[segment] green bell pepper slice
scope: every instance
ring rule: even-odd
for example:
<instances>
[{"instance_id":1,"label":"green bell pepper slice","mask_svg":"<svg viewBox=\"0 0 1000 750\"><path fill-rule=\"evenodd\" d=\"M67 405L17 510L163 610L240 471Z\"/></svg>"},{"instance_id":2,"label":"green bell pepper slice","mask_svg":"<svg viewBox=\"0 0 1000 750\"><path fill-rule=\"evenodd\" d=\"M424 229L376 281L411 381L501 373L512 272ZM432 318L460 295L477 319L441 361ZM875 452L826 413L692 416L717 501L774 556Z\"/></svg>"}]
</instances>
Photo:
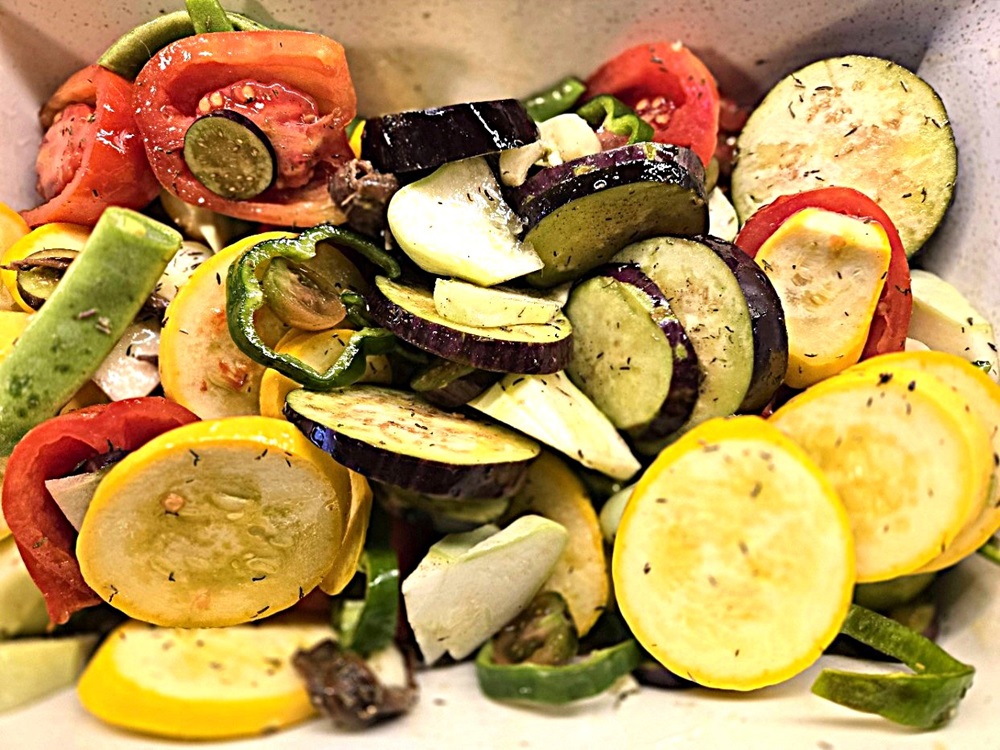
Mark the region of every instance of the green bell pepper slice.
<instances>
[{"instance_id":1,"label":"green bell pepper slice","mask_svg":"<svg viewBox=\"0 0 1000 750\"><path fill-rule=\"evenodd\" d=\"M640 651L635 641L630 639L610 647L593 651L577 660L563 665L551 666L526 663L500 665L493 660L493 641L488 641L480 650L474 663L480 688L487 697L497 700L519 700L550 704L563 704L599 695L639 665Z\"/></svg>"},{"instance_id":2,"label":"green bell pepper slice","mask_svg":"<svg viewBox=\"0 0 1000 750\"><path fill-rule=\"evenodd\" d=\"M369 549L362 555L361 566L367 578L365 597L363 601L351 600L345 601L339 617L339 628L342 647L364 657L386 648L393 642L398 617L400 586L398 565L395 553L388 549Z\"/></svg>"},{"instance_id":3,"label":"green bell pepper slice","mask_svg":"<svg viewBox=\"0 0 1000 750\"><path fill-rule=\"evenodd\" d=\"M972 684L975 668L955 659L933 642L895 621L859 606L852 605L841 632L887 655L900 660L915 673L865 674L824 668L811 688L814 694L858 711L877 714L897 723L922 729L935 729L947 723L957 712L958 705Z\"/></svg>"},{"instance_id":4,"label":"green bell pepper slice","mask_svg":"<svg viewBox=\"0 0 1000 750\"><path fill-rule=\"evenodd\" d=\"M550 88L537 92L528 97L522 102L530 117L536 122L541 122L566 112L570 110L586 90L585 84L576 77L568 76Z\"/></svg>"},{"instance_id":5,"label":"green bell pepper slice","mask_svg":"<svg viewBox=\"0 0 1000 750\"><path fill-rule=\"evenodd\" d=\"M652 141L654 136L653 128L646 122L631 108L613 96L609 95L602 95L588 101L577 110L577 114L585 120L596 129L601 128L616 135L628 137L627 144Z\"/></svg>"},{"instance_id":6,"label":"green bell pepper slice","mask_svg":"<svg viewBox=\"0 0 1000 750\"><path fill-rule=\"evenodd\" d=\"M399 348L399 340L385 329L366 327L353 334L340 357L327 371L321 372L294 356L278 353L261 339L254 324L254 313L265 304L262 281L271 258L282 257L299 263L315 256L317 242L329 241L352 249L376 265L390 278L399 277L401 270L398 262L363 236L348 229L324 223L307 230L295 237L286 237L263 241L248 249L229 269L227 280L227 321L230 334L239 349L256 363L272 368L309 389L323 391L352 384L364 375L367 356L386 354Z\"/></svg>"}]
</instances>

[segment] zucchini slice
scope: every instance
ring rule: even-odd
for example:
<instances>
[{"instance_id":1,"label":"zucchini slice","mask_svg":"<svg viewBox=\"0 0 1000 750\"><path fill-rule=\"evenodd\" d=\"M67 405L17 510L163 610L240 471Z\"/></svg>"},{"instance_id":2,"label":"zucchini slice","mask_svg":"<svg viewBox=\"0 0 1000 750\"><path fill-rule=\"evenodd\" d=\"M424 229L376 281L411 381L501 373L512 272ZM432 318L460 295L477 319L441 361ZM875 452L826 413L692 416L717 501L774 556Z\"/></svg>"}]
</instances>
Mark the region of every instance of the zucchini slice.
<instances>
[{"instance_id":1,"label":"zucchini slice","mask_svg":"<svg viewBox=\"0 0 1000 750\"><path fill-rule=\"evenodd\" d=\"M876 57L848 56L818 61L786 77L773 88L746 122L737 144L738 154L732 177L732 195L742 223L760 207L781 196L828 185L855 188L877 202L892 219L909 258L920 248L940 223L952 199L957 172L957 148L945 109L938 95L918 76L893 62Z\"/></svg>"},{"instance_id":2,"label":"zucchini slice","mask_svg":"<svg viewBox=\"0 0 1000 750\"><path fill-rule=\"evenodd\" d=\"M443 358L488 371L536 374L550 373L563 369L572 356L571 323L559 312L547 323L486 328L462 324L445 318L437 311L431 291L397 282L379 276L368 295L371 316L380 324L408 343Z\"/></svg>"},{"instance_id":3,"label":"zucchini slice","mask_svg":"<svg viewBox=\"0 0 1000 750\"><path fill-rule=\"evenodd\" d=\"M917 572L947 549L962 530L983 508L994 466L993 447L986 426L965 397L935 375L903 367L888 369L870 367L849 371L816 384L777 410L770 421L804 449L828 476L847 508L856 542L858 583L878 582Z\"/></svg>"},{"instance_id":4,"label":"zucchini slice","mask_svg":"<svg viewBox=\"0 0 1000 750\"><path fill-rule=\"evenodd\" d=\"M451 497L492 498L512 495L523 482L529 464L541 452L537 443L498 425L481 422L439 410L414 394L371 385L362 385L323 393L295 390L287 395L286 416L314 443L347 467L369 478L424 493Z\"/></svg>"},{"instance_id":5,"label":"zucchini slice","mask_svg":"<svg viewBox=\"0 0 1000 750\"><path fill-rule=\"evenodd\" d=\"M706 686L747 691L774 684L796 675L814 663L837 634L849 608L854 582L853 544L847 515L830 481L799 447L759 417L748 416L704 422L664 450L641 478L626 507L615 538L612 566L614 588L620 610L640 644L671 672Z\"/></svg>"},{"instance_id":6,"label":"zucchini slice","mask_svg":"<svg viewBox=\"0 0 1000 750\"><path fill-rule=\"evenodd\" d=\"M193 423L159 436L128 456L110 470L98 487L82 525L76 548L84 580L110 604L134 618L155 624L179 627L216 627L237 624L267 616L289 607L314 588L338 560L353 493L348 471L310 444L293 426L283 421L256 416Z\"/></svg>"},{"instance_id":7,"label":"zucchini slice","mask_svg":"<svg viewBox=\"0 0 1000 750\"><path fill-rule=\"evenodd\" d=\"M483 287L458 280L439 278L435 281L433 296L435 307L440 315L457 323L475 327L495 327L547 323L557 316L562 307L558 300L541 294L497 287L491 288Z\"/></svg>"}]
</instances>

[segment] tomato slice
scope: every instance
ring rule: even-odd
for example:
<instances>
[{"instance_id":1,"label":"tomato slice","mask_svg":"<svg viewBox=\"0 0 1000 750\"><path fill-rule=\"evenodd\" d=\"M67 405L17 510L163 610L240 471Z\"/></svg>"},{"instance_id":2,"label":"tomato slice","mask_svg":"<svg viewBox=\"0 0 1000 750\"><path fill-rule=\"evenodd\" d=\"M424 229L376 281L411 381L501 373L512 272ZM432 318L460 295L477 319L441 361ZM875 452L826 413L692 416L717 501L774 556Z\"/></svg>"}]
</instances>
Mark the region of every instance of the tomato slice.
<instances>
[{"instance_id":1,"label":"tomato slice","mask_svg":"<svg viewBox=\"0 0 1000 750\"><path fill-rule=\"evenodd\" d=\"M153 200L160 188L149 166L138 133L132 111L132 84L127 80L96 65L91 65L70 77L56 92L42 109L39 120L46 132L36 163L39 192L47 202L36 208L21 212L24 220L32 227L47 223L64 222L93 226L105 208L112 205L141 209Z\"/></svg>"},{"instance_id":2,"label":"tomato slice","mask_svg":"<svg viewBox=\"0 0 1000 750\"><path fill-rule=\"evenodd\" d=\"M45 486L46 480L69 475L82 462L115 449L131 452L163 432L197 420L196 416L180 405L159 397L146 397L93 406L47 420L30 431L15 447L8 461L2 489L3 515L12 532L28 571L45 598L49 616L54 624L65 623L73 612L103 601L84 583L74 551L77 534L60 510Z\"/></svg>"},{"instance_id":3,"label":"tomato slice","mask_svg":"<svg viewBox=\"0 0 1000 750\"><path fill-rule=\"evenodd\" d=\"M861 358L866 359L877 355L903 350L912 310L909 266L900 237L889 216L872 200L857 190L841 187L827 187L792 195L782 196L761 208L751 216L739 233L735 243L753 258L764 243L784 221L805 208L817 208L879 223L889 238L891 254L884 286L878 301Z\"/></svg>"},{"instance_id":4,"label":"tomato slice","mask_svg":"<svg viewBox=\"0 0 1000 750\"><path fill-rule=\"evenodd\" d=\"M707 166L715 151L719 125L720 98L714 77L701 60L679 42L658 42L637 45L612 58L591 75L586 82L588 98L600 94L612 94L633 109L654 128L656 142L690 147Z\"/></svg>"},{"instance_id":5,"label":"tomato slice","mask_svg":"<svg viewBox=\"0 0 1000 750\"><path fill-rule=\"evenodd\" d=\"M136 117L155 176L167 190L185 202L241 219L282 226L310 226L329 221L340 223L344 218L328 193L327 182L334 169L352 156L345 129L356 113L356 97L342 46L329 38L308 32L284 31L222 32L184 38L167 46L151 59L136 78ZM188 168L183 157L184 136L197 117L221 110L234 111L252 120L267 135L277 156L278 180L257 197L246 200L229 200L207 189Z\"/></svg>"}]
</instances>

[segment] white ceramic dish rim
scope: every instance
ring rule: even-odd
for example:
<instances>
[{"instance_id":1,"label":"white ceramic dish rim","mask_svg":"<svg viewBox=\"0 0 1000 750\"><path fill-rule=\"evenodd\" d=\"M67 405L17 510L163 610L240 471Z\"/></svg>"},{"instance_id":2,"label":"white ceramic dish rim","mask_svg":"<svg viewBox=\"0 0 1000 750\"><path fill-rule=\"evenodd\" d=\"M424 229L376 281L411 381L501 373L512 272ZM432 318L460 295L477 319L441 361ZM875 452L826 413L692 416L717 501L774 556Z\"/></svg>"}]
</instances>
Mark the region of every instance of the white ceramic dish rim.
<instances>
[{"instance_id":1,"label":"white ceramic dish rim","mask_svg":"<svg viewBox=\"0 0 1000 750\"><path fill-rule=\"evenodd\" d=\"M626 45L655 38L682 38L705 57L725 88L751 100L779 76L808 61L833 54L876 53L915 68L942 94L956 131L961 161L955 206L921 262L957 284L992 321L1000 321L1000 253L995 248L999 220L994 207L1000 162L996 115L1000 101L999 15L983 0L849 0L840 3L747 1L736 5L723 0L659 2L559 2L426 0L420 3L373 0L232 2L230 8L331 34L347 48L363 112L372 113L462 100L526 94L568 72L582 73ZM1000 576L976 559L950 575L949 590L956 603L946 624L944 644L979 668L976 683L956 720L940 734L915 734L828 704L807 693L818 667L783 685L748 696L697 691L674 693L646 690L623 697L606 696L559 712L497 705L480 697L467 666L436 670L422 676L422 703L414 715L365 735L343 735L319 723L263 739L211 747L269 750L306 746L431 748L451 745L485 747L549 747L554 745L701 748L737 744L741 747L984 747L995 741L990 701L1000 688ZM0 9L0 80L10 108L0 125L0 200L21 208L35 203L27 156L37 147L36 107L68 73L92 60L118 33L164 10L155 2L5 0ZM132 750L178 746L109 731L87 716L68 692L0 718L1 745L19 750L46 748Z\"/></svg>"}]
</instances>

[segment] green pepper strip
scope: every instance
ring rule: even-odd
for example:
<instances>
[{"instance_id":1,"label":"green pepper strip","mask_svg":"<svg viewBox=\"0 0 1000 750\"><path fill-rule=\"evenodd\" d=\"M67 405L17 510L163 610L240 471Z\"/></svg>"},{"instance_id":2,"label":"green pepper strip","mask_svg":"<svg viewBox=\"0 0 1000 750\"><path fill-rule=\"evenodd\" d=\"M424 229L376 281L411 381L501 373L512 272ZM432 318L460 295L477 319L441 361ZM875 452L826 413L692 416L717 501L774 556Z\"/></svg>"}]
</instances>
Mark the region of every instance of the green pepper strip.
<instances>
[{"instance_id":1,"label":"green pepper strip","mask_svg":"<svg viewBox=\"0 0 1000 750\"><path fill-rule=\"evenodd\" d=\"M981 555L995 564L1000 565L1000 536L994 536L988 541L978 550Z\"/></svg>"},{"instance_id":2,"label":"green pepper strip","mask_svg":"<svg viewBox=\"0 0 1000 750\"><path fill-rule=\"evenodd\" d=\"M367 578L365 598L359 607L349 607L344 610L340 621L341 641L344 648L355 652L364 657L388 647L393 641L397 622L399 598L399 570L395 553L388 549L368 549L362 557L361 564Z\"/></svg>"},{"instance_id":3,"label":"green pepper strip","mask_svg":"<svg viewBox=\"0 0 1000 750\"><path fill-rule=\"evenodd\" d=\"M254 313L266 304L261 282L271 259L281 256L295 262L302 262L315 256L317 242L328 240L356 251L377 265L392 279L401 273L398 262L361 235L344 228L325 223L307 230L295 237L280 238L264 241L250 248L230 267L227 280L227 318L230 335L240 350L257 363L276 370L307 388L321 391L349 385L359 379L365 372L367 356L382 355L399 348L399 342L394 335L383 329L365 328L353 334L340 357L328 370L322 373L294 356L278 353L261 339L254 324Z\"/></svg>"},{"instance_id":4,"label":"green pepper strip","mask_svg":"<svg viewBox=\"0 0 1000 750\"><path fill-rule=\"evenodd\" d=\"M105 51L97 61L99 65L129 80L134 80L144 65L162 48L175 41L196 34L195 27L187 9L166 14L132 29L117 40ZM266 31L267 27L245 16L235 13L226 13L226 17L236 31Z\"/></svg>"},{"instance_id":5,"label":"green pepper strip","mask_svg":"<svg viewBox=\"0 0 1000 750\"><path fill-rule=\"evenodd\" d=\"M186 8L192 22L193 27L196 34L201 34L219 32L233 32L234 27L221 3L217 0L186 0Z\"/></svg>"},{"instance_id":6,"label":"green pepper strip","mask_svg":"<svg viewBox=\"0 0 1000 750\"><path fill-rule=\"evenodd\" d=\"M340 298L346 310L346 318L353 324L360 328L373 327L378 326L369 315L367 305L362 295L352 290L348 290L341 293Z\"/></svg>"},{"instance_id":7,"label":"green pepper strip","mask_svg":"<svg viewBox=\"0 0 1000 750\"><path fill-rule=\"evenodd\" d=\"M585 120L595 129L600 128L619 136L628 136L628 144L652 141L654 134L653 128L638 116L635 111L616 98L610 95L601 95L587 102L577 110L577 114Z\"/></svg>"},{"instance_id":8,"label":"green pepper strip","mask_svg":"<svg viewBox=\"0 0 1000 750\"><path fill-rule=\"evenodd\" d=\"M523 663L519 664L502 665L494 663L492 641L488 641L480 650L476 659L476 671L480 688L486 696L496 700L522 700L550 704L562 704L599 695L638 666L640 658L639 648L634 640L630 639L607 648L593 651L578 661L559 666L549 666Z\"/></svg>"},{"instance_id":9,"label":"green pepper strip","mask_svg":"<svg viewBox=\"0 0 1000 750\"><path fill-rule=\"evenodd\" d=\"M571 76L562 80L552 87L536 93L525 99L523 103L530 117L536 122L541 122L566 112L570 110L586 89L585 84L577 78Z\"/></svg>"},{"instance_id":10,"label":"green pepper strip","mask_svg":"<svg viewBox=\"0 0 1000 750\"><path fill-rule=\"evenodd\" d=\"M960 701L972 684L975 669L955 659L933 642L893 620L853 604L840 632L904 663L916 673L866 674L830 669L823 670L811 688L814 694L858 711L878 714L897 723L922 729L933 729L941 726L954 716Z\"/></svg>"}]
</instances>

